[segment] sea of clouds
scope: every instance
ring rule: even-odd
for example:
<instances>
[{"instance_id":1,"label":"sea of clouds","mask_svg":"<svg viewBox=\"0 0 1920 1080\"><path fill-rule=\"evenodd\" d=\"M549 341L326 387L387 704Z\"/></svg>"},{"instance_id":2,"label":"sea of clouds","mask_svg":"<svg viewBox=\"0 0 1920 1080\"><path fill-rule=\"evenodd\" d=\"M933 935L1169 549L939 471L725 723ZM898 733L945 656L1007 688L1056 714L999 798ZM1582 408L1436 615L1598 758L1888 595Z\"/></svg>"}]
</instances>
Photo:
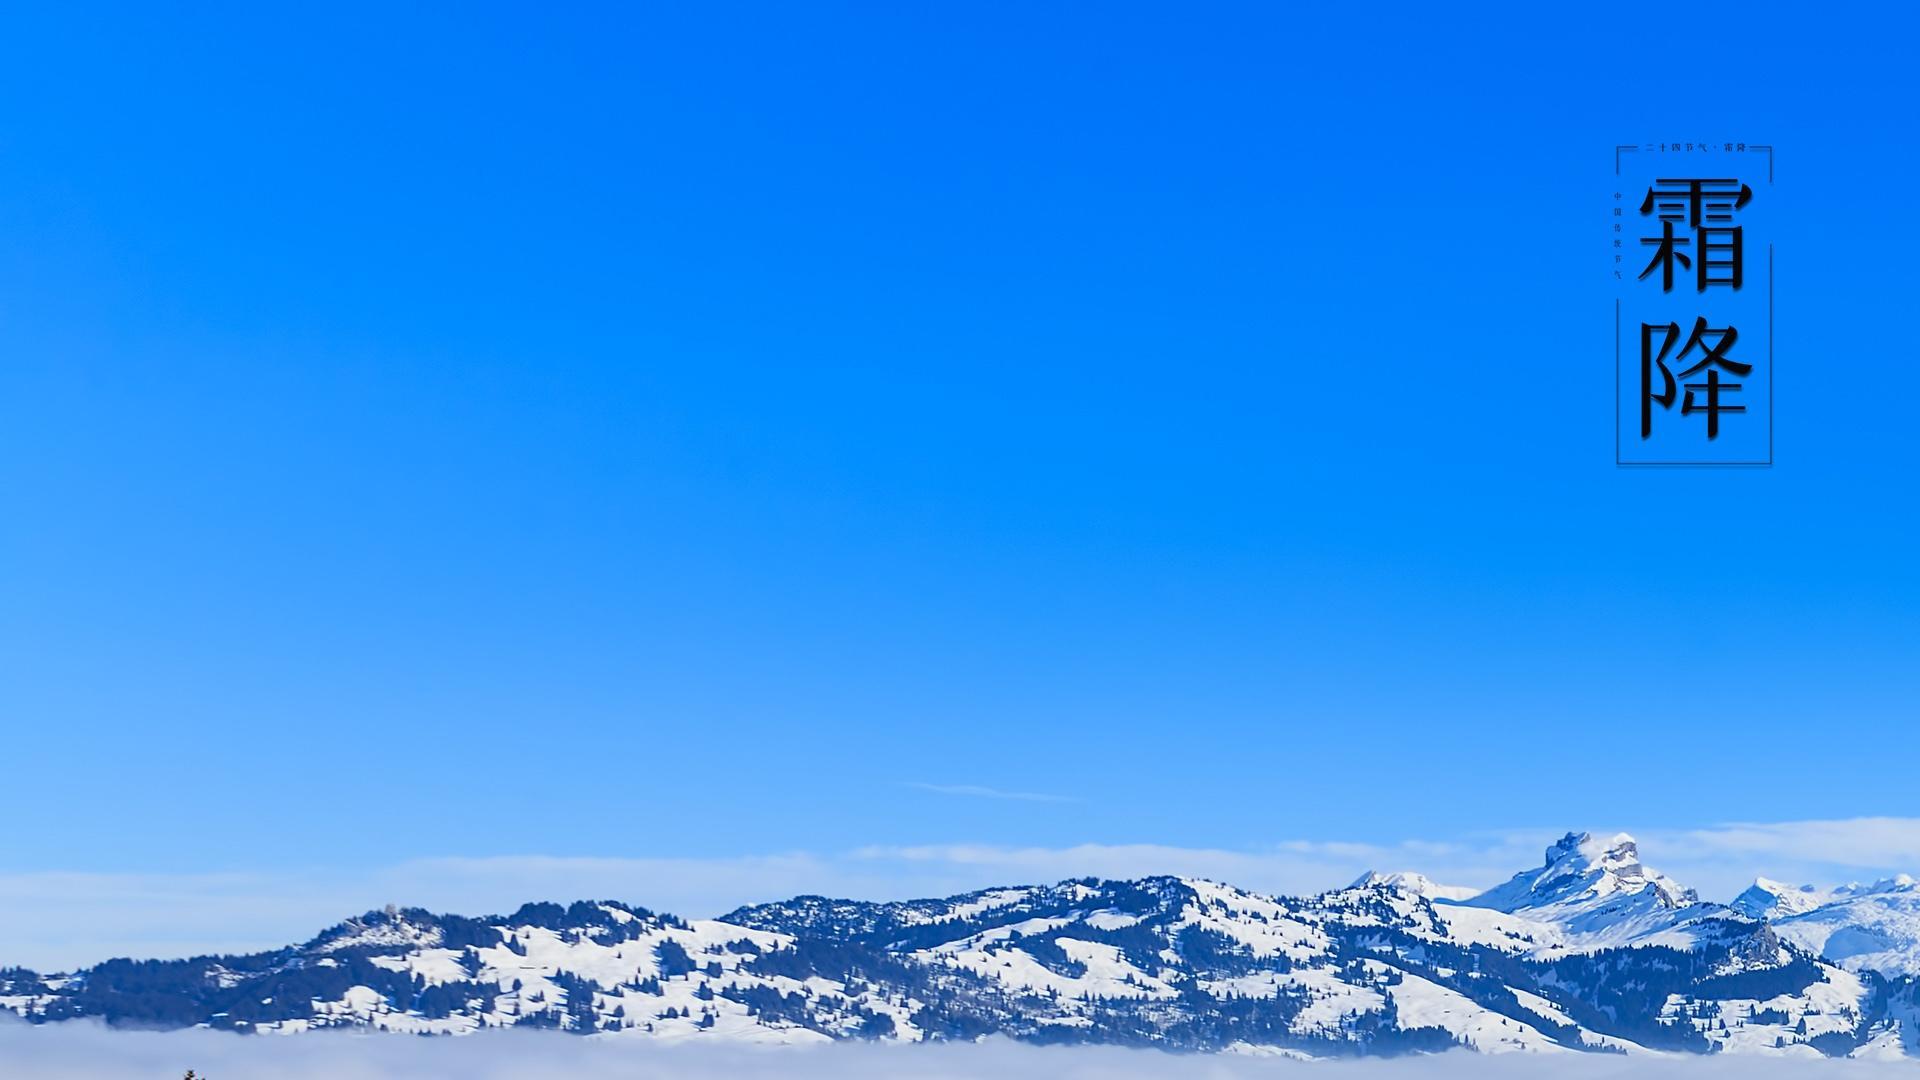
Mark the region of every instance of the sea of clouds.
<instances>
[{"instance_id":1,"label":"sea of clouds","mask_svg":"<svg viewBox=\"0 0 1920 1080\"><path fill-rule=\"evenodd\" d=\"M563 1034L503 1031L458 1038L332 1033L288 1037L245 1036L209 1031L129 1032L82 1021L42 1026L0 1021L0 1076L47 1080L182 1077L189 1068L208 1080L360 1080L367 1077L419 1080L661 1080L710 1077L743 1080L962 1080L1154 1080L1174 1076L1199 1080L1536 1080L1541 1077L1617 1080L1799 1080L1826 1077L1872 1080L1912 1076L1912 1064L1731 1057L1626 1057L1567 1054L1484 1056L1461 1052L1425 1057L1314 1062L1235 1055L1169 1055L1153 1051L1098 1047L1037 1047L996 1040L973 1044L898 1045L854 1043L801 1047L745 1047L711 1043L661 1044L639 1040L587 1039Z\"/></svg>"}]
</instances>

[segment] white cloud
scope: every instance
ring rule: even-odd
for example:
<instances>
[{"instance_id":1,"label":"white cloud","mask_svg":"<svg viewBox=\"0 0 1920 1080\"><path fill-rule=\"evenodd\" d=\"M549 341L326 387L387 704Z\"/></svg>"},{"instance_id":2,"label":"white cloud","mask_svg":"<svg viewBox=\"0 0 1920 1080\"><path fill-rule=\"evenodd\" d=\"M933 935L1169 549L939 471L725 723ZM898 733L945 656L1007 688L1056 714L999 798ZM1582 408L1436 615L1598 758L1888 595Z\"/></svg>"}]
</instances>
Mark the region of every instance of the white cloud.
<instances>
[{"instance_id":1,"label":"white cloud","mask_svg":"<svg viewBox=\"0 0 1920 1080\"><path fill-rule=\"evenodd\" d=\"M160 957L266 949L300 941L348 916L391 903L469 914L505 913L529 900L615 899L690 917L716 916L736 906L810 893L870 899L941 896L997 885L1045 882L1084 876L1128 878L1159 874L1213 878L1266 893L1311 893L1345 884L1365 870L1417 870L1443 883L1484 888L1539 862L1544 848L1561 830L1535 829L1386 844L1293 840L1254 850L1135 844L1089 844L1055 847L960 844L871 847L850 851L705 858L587 858L524 856L423 858L383 868L227 873L130 874L53 872L0 874L0 924L10 930L0 948L0 962L58 971L115 956ZM1633 829L1646 861L1714 899L1728 899L1758 873L1784 880L1830 883L1920 869L1920 819L1873 818L1669 829Z\"/></svg>"},{"instance_id":2,"label":"white cloud","mask_svg":"<svg viewBox=\"0 0 1920 1080\"><path fill-rule=\"evenodd\" d=\"M1920 819L1879 817L1766 823L1734 823L1694 829L1650 829L1639 832L1643 857L1710 896L1726 897L1749 884L1757 874L1795 883L1835 884L1853 880L1867 880L1920 870Z\"/></svg>"},{"instance_id":3,"label":"white cloud","mask_svg":"<svg viewBox=\"0 0 1920 1080\"><path fill-rule=\"evenodd\" d=\"M737 906L809 893L870 899L942 896L997 885L1056 881L1077 876L1136 877L1157 874L1209 877L1268 892L1315 892L1345 883L1367 868L1406 866L1417 860L1437 876L1470 884L1490 883L1509 874L1514 853L1461 847L1440 861L1431 846L1382 847L1294 844L1258 851L1091 844L1062 848L953 845L866 848L848 852L704 858L595 858L524 856L426 858L372 870L193 874L95 874L64 872L0 874L0 925L19 928L0 949L0 963L59 971L114 956L171 957L203 952L260 950L300 941L344 918L389 903L470 914L505 913L530 900L614 899L690 917L713 917Z\"/></svg>"},{"instance_id":4,"label":"white cloud","mask_svg":"<svg viewBox=\"0 0 1920 1080\"><path fill-rule=\"evenodd\" d=\"M1259 850L1213 849L1141 844L1125 845L1088 844L1062 848L956 844L866 848L853 853L857 859L876 863L947 868L949 873L970 869L981 884L1007 884L1087 876L1129 878L1163 874L1220 880L1257 891L1306 894L1343 885L1368 869L1408 869L1414 861L1435 868L1429 874L1447 881L1489 885L1513 873L1515 852L1504 841L1477 848L1461 845L1442 852L1434 845L1378 845L1293 842Z\"/></svg>"},{"instance_id":5,"label":"white cloud","mask_svg":"<svg viewBox=\"0 0 1920 1080\"><path fill-rule=\"evenodd\" d=\"M961 844L864 848L849 852L703 858L598 858L523 856L425 858L369 870L143 875L58 872L0 875L0 925L19 928L0 949L0 963L60 971L114 956L161 957L268 949L303 940L342 919L389 903L470 914L505 913L530 900L613 899L690 917L712 917L738 906L809 893L879 900L951 895L980 888L1090 876L1124 878L1161 874L1210 878L1265 892L1310 893L1345 884L1364 870L1418 868L1447 883L1492 884L1537 857L1538 843L1364 845L1294 842L1256 851L1094 843L1061 848Z\"/></svg>"},{"instance_id":6,"label":"white cloud","mask_svg":"<svg viewBox=\"0 0 1920 1080\"><path fill-rule=\"evenodd\" d=\"M1746 823L1655 834L1663 847L1670 847L1681 857L1761 859L1779 859L1872 870L1920 865L1920 819L1877 817L1834 820L1816 820L1763 824Z\"/></svg>"}]
</instances>

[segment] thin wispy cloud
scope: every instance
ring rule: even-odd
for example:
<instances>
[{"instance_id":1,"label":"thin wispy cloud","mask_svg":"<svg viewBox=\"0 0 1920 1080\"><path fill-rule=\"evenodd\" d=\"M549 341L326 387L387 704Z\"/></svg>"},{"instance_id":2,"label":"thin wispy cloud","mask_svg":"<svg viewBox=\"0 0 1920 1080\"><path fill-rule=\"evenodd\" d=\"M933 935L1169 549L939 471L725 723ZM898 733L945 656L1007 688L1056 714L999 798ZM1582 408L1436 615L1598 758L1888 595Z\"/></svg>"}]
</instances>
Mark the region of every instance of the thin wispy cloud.
<instances>
[{"instance_id":1,"label":"thin wispy cloud","mask_svg":"<svg viewBox=\"0 0 1920 1080\"><path fill-rule=\"evenodd\" d=\"M918 790L942 795L1001 800L1054 803L1068 803L1082 801L1074 797L1055 794L1006 790L983 785L965 784L940 784L921 782L905 782L902 786Z\"/></svg>"}]
</instances>

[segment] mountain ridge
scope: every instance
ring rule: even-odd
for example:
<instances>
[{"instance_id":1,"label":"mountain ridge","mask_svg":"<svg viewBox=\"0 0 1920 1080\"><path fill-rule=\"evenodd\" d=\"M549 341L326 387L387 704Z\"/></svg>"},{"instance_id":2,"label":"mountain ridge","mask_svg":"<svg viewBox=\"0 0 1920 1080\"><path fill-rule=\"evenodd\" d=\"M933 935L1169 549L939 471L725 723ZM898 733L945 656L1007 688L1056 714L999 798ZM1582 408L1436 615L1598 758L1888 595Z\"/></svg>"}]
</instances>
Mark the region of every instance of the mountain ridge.
<instances>
[{"instance_id":1,"label":"mountain ridge","mask_svg":"<svg viewBox=\"0 0 1920 1080\"><path fill-rule=\"evenodd\" d=\"M716 919L688 920L615 901L532 902L507 915L471 917L392 907L347 919L301 943L258 954L165 961L112 960L62 975L0 969L0 1006L39 1024L92 1016L112 1024L283 1033L344 1027L441 1035L531 1025L608 1038L713 1039L783 1043L859 1038L912 1041L1000 1036L1037 1042L1078 1042L1317 1057L1398 1054L1465 1047L1488 1052L1727 1052L1798 1056L1919 1056L1920 889L1901 879L1819 893L1827 902L1766 919L1712 902L1642 864L1632 837L1569 833L1547 849L1541 864L1467 897L1412 872L1364 875L1348 886L1305 897L1268 895L1201 878L1156 876L994 887L942 898L880 902L808 896L738 908Z\"/></svg>"}]
</instances>

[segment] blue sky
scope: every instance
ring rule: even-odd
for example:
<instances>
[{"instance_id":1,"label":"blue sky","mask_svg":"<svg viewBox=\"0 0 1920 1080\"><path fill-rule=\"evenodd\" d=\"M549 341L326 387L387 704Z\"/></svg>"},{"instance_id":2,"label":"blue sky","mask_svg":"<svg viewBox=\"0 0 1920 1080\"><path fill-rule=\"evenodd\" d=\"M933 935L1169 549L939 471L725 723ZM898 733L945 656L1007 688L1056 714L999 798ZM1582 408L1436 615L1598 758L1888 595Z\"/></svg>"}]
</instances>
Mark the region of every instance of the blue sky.
<instances>
[{"instance_id":1,"label":"blue sky","mask_svg":"<svg viewBox=\"0 0 1920 1080\"><path fill-rule=\"evenodd\" d=\"M1242 850L1303 838L1380 844L1515 829L1911 815L1917 620L1910 422L1920 390L1902 324L1914 294L1910 24L1789 23L1762 10L1541 15L1305 15L1272 7L703 6L569 15L331 6L310 13L66 8L8 14L0 47L0 706L15 819L0 872L251 872L503 855L682 859L920 844L1143 844ZM1778 146L1778 465L1769 471L1620 471L1613 466L1605 217L1615 142L1699 137ZM1699 69L1701 39L1741 59L1731 85Z\"/></svg>"}]
</instances>

